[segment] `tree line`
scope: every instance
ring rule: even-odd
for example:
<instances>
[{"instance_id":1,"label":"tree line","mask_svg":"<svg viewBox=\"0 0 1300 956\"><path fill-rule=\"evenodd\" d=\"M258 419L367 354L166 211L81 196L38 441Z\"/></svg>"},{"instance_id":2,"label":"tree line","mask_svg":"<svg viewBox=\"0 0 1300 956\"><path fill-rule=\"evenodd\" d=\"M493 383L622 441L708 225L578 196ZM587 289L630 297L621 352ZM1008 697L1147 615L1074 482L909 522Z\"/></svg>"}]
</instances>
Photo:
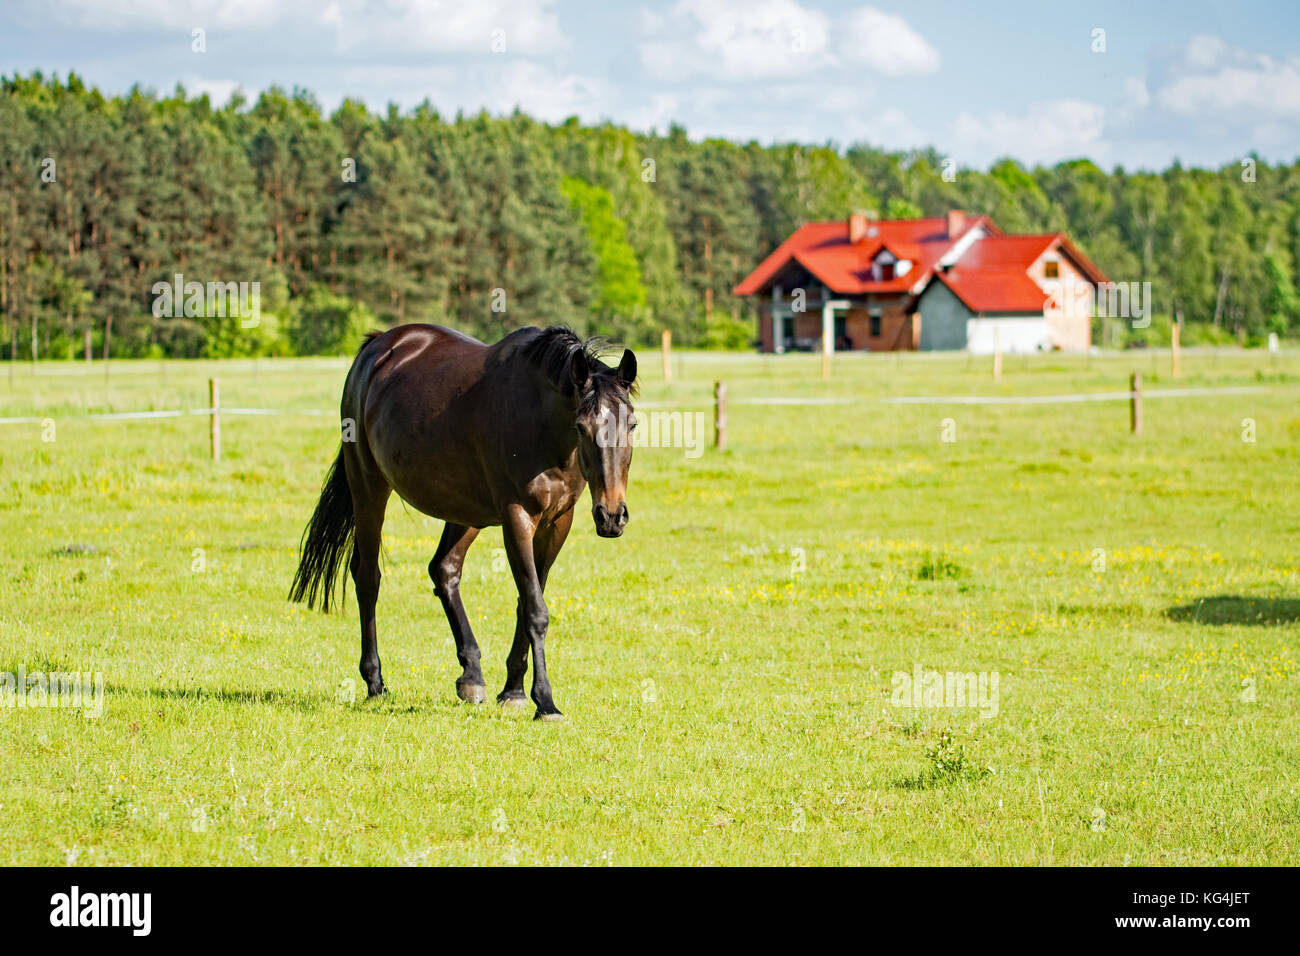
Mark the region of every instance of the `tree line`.
<instances>
[{"instance_id":1,"label":"tree line","mask_svg":"<svg viewBox=\"0 0 1300 956\"><path fill-rule=\"evenodd\" d=\"M684 345L743 347L755 337L754 303L731 296L731 288L800 223L866 210L887 218L941 215L953 207L990 215L1006 233L1066 231L1114 281L1150 281L1155 310L1207 335L1256 337L1300 332L1300 307L1293 280L1300 257L1300 163L1270 166L1252 155L1214 171L1171 166L1160 172L1104 171L1085 159L1029 169L1007 158L985 171L959 168L934 148L892 153L860 144L849 147L692 141L681 127L642 135L616 125L542 124L523 114L441 116L431 104L377 114L349 99L328 116L308 91L271 89L250 103L238 95L220 109L180 88L165 98L138 89L109 98L72 75L63 81L38 74L0 79L0 354L7 359L81 356L223 356L346 352L371 328L418 320L447 324L490 341L519 326L563 323L632 344L650 344L666 328ZM160 310L157 286L176 283L257 283L258 311L176 303Z\"/></svg>"}]
</instances>

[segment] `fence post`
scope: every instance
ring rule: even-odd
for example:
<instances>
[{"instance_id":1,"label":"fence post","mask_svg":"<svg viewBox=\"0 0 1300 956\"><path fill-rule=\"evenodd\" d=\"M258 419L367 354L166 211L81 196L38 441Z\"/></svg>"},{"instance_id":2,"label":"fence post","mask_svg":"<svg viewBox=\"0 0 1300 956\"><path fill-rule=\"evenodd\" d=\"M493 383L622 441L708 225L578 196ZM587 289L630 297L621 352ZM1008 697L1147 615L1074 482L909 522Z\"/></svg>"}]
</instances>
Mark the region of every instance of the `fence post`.
<instances>
[{"instance_id":1,"label":"fence post","mask_svg":"<svg viewBox=\"0 0 1300 956\"><path fill-rule=\"evenodd\" d=\"M821 340L822 362L822 380L829 380L831 373L831 358L835 349L834 326L834 306L829 302L824 301L822 308L822 329Z\"/></svg>"},{"instance_id":2,"label":"fence post","mask_svg":"<svg viewBox=\"0 0 1300 956\"><path fill-rule=\"evenodd\" d=\"M220 408L219 384L216 377L209 379L210 393L210 438L211 458L215 462L221 459Z\"/></svg>"},{"instance_id":3,"label":"fence post","mask_svg":"<svg viewBox=\"0 0 1300 956\"><path fill-rule=\"evenodd\" d=\"M724 450L727 443L727 419L726 400L727 388L725 382L715 382L714 389L714 427L715 447L719 450Z\"/></svg>"},{"instance_id":4,"label":"fence post","mask_svg":"<svg viewBox=\"0 0 1300 956\"><path fill-rule=\"evenodd\" d=\"M1132 434L1140 434L1142 430L1142 417L1141 376L1140 372L1133 372L1130 378L1130 425Z\"/></svg>"},{"instance_id":5,"label":"fence post","mask_svg":"<svg viewBox=\"0 0 1300 956\"><path fill-rule=\"evenodd\" d=\"M671 383L672 378L671 367L671 331L666 329L662 333L662 353L663 375L665 383Z\"/></svg>"},{"instance_id":6,"label":"fence post","mask_svg":"<svg viewBox=\"0 0 1300 956\"><path fill-rule=\"evenodd\" d=\"M1171 327L1171 347L1172 369L1172 376L1175 380L1180 377L1180 323L1174 322Z\"/></svg>"},{"instance_id":7,"label":"fence post","mask_svg":"<svg viewBox=\"0 0 1300 956\"><path fill-rule=\"evenodd\" d=\"M995 381L1000 381L1002 370L1002 357L1000 327L995 324L994 331L994 352L993 377Z\"/></svg>"}]
</instances>

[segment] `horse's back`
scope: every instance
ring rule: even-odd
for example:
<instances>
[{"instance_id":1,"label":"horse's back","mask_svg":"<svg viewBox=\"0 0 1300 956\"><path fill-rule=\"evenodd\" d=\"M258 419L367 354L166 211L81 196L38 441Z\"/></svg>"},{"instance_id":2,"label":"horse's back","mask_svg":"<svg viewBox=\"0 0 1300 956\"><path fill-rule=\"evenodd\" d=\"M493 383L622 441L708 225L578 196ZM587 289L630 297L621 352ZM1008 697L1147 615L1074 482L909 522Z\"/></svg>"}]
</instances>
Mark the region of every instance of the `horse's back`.
<instances>
[{"instance_id":1,"label":"horse's back","mask_svg":"<svg viewBox=\"0 0 1300 956\"><path fill-rule=\"evenodd\" d=\"M489 368L497 348L452 329L424 324L400 326L370 337L358 354L344 389L342 416L356 420L361 464L376 468L399 495L425 513L474 526L492 522L493 516L478 466L478 446L485 430L482 420L497 403L484 394L484 382L491 393Z\"/></svg>"},{"instance_id":2,"label":"horse's back","mask_svg":"<svg viewBox=\"0 0 1300 956\"><path fill-rule=\"evenodd\" d=\"M396 327L388 330L369 333L358 355L358 362L369 352L374 360L383 356L385 363L394 357L406 361L417 357L430 362L452 361L488 349L487 345L473 337L453 329L431 324L410 324Z\"/></svg>"}]
</instances>

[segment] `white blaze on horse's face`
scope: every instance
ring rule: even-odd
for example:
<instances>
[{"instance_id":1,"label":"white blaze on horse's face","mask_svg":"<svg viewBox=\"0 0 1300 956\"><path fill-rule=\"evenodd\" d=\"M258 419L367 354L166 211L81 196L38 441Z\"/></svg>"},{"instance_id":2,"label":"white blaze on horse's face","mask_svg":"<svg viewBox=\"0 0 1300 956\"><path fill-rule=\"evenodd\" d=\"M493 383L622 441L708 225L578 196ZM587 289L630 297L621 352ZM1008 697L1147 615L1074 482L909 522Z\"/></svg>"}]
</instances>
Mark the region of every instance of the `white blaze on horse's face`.
<instances>
[{"instance_id":1,"label":"white blaze on horse's face","mask_svg":"<svg viewBox=\"0 0 1300 956\"><path fill-rule=\"evenodd\" d=\"M629 405L605 400L586 421L578 420L579 457L583 475L588 483L593 504L592 514L599 536L616 537L622 534L628 520L626 493L632 450L632 433L637 423Z\"/></svg>"}]
</instances>

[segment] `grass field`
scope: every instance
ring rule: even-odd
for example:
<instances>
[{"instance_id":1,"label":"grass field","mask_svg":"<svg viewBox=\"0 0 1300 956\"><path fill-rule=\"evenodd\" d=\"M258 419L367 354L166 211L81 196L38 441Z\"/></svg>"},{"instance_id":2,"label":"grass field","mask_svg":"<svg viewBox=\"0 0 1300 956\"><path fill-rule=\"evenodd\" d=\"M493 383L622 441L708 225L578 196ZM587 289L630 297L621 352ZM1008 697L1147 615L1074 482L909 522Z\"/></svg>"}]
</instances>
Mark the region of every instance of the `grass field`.
<instances>
[{"instance_id":1,"label":"grass field","mask_svg":"<svg viewBox=\"0 0 1300 956\"><path fill-rule=\"evenodd\" d=\"M343 614L324 616L285 602L299 538L337 444L337 418L304 413L336 408L344 360L169 363L58 364L0 370L0 417L50 420L0 424L0 671L102 671L105 712L0 707L0 862L7 864L649 864L1297 864L1300 854L1300 354L1186 353L1177 384L1158 355L1008 357L1002 382L992 382L988 360L925 355L837 357L834 380L822 383L816 358L679 354L674 384L663 383L656 353L642 355L646 406L706 410L715 378L730 385L730 448L691 459L680 449L638 449L633 463L628 534L599 540L584 509L551 577L548 658L562 725L455 701L455 649L425 571L441 526L393 501L385 531L388 556L378 614L387 698L349 700L360 649L351 595ZM462 589L493 694L502 682L516 596L493 529L471 549ZM1148 388L1232 388L1237 391L1146 400L1144 435L1130 436L1125 401L994 405L889 403L898 396L1043 396L1125 390L1129 371L1142 370ZM997 711L895 705L893 675L916 669L999 675ZM224 405L294 413L224 417L224 461L208 461L206 420L196 415L141 421L82 418L93 413L201 408L210 374L220 376ZM858 399L844 404L745 404L763 397Z\"/></svg>"}]
</instances>

